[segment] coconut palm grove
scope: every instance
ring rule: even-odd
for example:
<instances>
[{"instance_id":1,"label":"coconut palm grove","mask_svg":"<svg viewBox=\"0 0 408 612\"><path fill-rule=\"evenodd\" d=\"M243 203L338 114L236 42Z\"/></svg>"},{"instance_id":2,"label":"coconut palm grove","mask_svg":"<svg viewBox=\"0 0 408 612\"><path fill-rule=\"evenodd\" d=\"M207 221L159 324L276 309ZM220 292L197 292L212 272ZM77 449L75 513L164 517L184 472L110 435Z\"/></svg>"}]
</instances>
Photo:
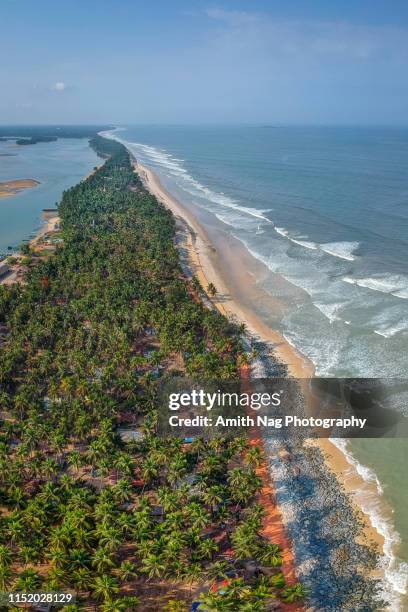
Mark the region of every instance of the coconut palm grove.
<instances>
[{"instance_id":1,"label":"coconut palm grove","mask_svg":"<svg viewBox=\"0 0 408 612\"><path fill-rule=\"evenodd\" d=\"M239 327L203 305L197 280L184 276L174 244L175 224L173 217L144 187L134 172L129 154L121 144L95 135L91 143L105 162L92 175L64 193L59 209L60 228L54 239L55 248L38 254L34 248L26 248L24 282L0 287L0 592L74 592L76 602L65 605L64 610L169 610L226 610L259 611L291 606L306 595L301 583L285 583L280 547L262 535L264 512L256 497L263 484L256 470L263 460L262 449L243 438L221 437L210 440L160 439L155 433L158 405L157 387L163 378L180 375L214 379L237 379L248 358L241 343Z\"/></svg>"}]
</instances>

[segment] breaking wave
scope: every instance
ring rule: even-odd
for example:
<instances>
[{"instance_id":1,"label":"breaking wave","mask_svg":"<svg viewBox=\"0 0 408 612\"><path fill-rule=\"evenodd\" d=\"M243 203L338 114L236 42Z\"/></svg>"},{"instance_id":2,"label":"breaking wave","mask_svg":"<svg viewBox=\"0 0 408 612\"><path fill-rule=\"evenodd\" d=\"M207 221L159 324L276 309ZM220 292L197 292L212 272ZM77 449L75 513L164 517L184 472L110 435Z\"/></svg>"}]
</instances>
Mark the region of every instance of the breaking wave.
<instances>
[{"instance_id":1,"label":"breaking wave","mask_svg":"<svg viewBox=\"0 0 408 612\"><path fill-rule=\"evenodd\" d=\"M301 237L297 238L296 239L290 236L288 231L284 228L276 227L275 225L275 231L282 236L286 238L292 242L296 244L304 247L310 249L315 250L319 247L316 243L304 240L301 239Z\"/></svg>"},{"instance_id":2,"label":"breaking wave","mask_svg":"<svg viewBox=\"0 0 408 612\"><path fill-rule=\"evenodd\" d=\"M355 257L353 253L357 250L359 246L359 242L349 242L345 241L343 242L334 242L322 244L319 245L319 248L323 251L335 257L349 261L354 261Z\"/></svg>"},{"instance_id":3,"label":"breaking wave","mask_svg":"<svg viewBox=\"0 0 408 612\"><path fill-rule=\"evenodd\" d=\"M408 299L408 277L403 275L391 274L385 274L364 278L356 278L347 276L342 279L345 282L383 293L389 294L402 299Z\"/></svg>"},{"instance_id":4,"label":"breaking wave","mask_svg":"<svg viewBox=\"0 0 408 612\"><path fill-rule=\"evenodd\" d=\"M359 246L359 242L346 242L348 241L326 243L320 244L312 241L306 240L304 236L298 236L294 237L284 228L275 226L274 228L277 233L293 243L308 249L322 251L332 256L349 261L354 261L355 257L353 254Z\"/></svg>"}]
</instances>

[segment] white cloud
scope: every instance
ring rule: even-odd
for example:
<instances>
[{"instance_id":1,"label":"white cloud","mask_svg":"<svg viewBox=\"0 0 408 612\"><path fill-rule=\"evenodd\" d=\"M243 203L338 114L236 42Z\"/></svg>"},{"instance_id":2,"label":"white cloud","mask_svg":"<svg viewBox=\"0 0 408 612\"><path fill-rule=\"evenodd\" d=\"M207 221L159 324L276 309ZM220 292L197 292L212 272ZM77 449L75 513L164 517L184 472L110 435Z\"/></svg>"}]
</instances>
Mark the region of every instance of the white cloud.
<instances>
[{"instance_id":1,"label":"white cloud","mask_svg":"<svg viewBox=\"0 0 408 612\"><path fill-rule=\"evenodd\" d=\"M67 85L64 82L60 81L58 82L57 82L50 88L54 91L59 92L63 92L67 89Z\"/></svg>"}]
</instances>

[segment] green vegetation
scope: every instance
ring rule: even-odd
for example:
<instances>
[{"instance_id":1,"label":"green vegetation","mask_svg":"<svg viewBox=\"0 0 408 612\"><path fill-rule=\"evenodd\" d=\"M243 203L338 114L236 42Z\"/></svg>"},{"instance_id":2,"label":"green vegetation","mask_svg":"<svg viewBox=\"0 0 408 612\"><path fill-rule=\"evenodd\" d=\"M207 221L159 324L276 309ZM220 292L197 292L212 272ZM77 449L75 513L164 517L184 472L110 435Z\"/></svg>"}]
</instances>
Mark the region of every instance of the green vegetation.
<instances>
[{"instance_id":1,"label":"green vegetation","mask_svg":"<svg viewBox=\"0 0 408 612\"><path fill-rule=\"evenodd\" d=\"M16 144L19 145L31 145L43 142L52 142L57 140L57 137L47 136L39 136L35 137L25 138L20 138L16 140Z\"/></svg>"},{"instance_id":2,"label":"green vegetation","mask_svg":"<svg viewBox=\"0 0 408 612\"><path fill-rule=\"evenodd\" d=\"M109 126L66 126L62 125L48 126L17 126L0 126L0 141L15 140L20 145L28 145L43 142L49 142L57 140L59 138L93 138L96 132L112 128Z\"/></svg>"},{"instance_id":3,"label":"green vegetation","mask_svg":"<svg viewBox=\"0 0 408 612\"><path fill-rule=\"evenodd\" d=\"M65 193L59 208L63 241L52 256L37 263L27 272L24 285L0 286L0 326L7 331L0 346L0 590L75 590L78 594L77 610L93 604L102 610L183 610L201 591L206 610L264 610L269 601L303 597L301 586L287 587L280 571L281 550L261 535L263 511L255 499L262 484L255 471L261 455L243 439L218 438L208 442L198 439L187 445L177 439L161 440L154 434L157 411L156 389L160 378L180 374L210 378L236 379L245 357L236 325L190 298L192 288L182 274L173 241L174 223L172 216L144 188L132 169L128 153L120 144L97 137L91 143L107 161L93 175ZM217 583L227 578L226 591L217 589Z\"/></svg>"}]
</instances>

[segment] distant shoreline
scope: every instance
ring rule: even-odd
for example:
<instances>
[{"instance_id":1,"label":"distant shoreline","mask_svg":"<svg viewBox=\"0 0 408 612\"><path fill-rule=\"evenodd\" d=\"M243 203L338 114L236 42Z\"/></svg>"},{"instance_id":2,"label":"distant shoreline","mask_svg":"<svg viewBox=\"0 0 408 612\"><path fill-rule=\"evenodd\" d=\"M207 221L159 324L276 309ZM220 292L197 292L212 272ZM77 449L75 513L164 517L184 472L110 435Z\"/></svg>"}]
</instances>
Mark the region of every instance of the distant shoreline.
<instances>
[{"instance_id":1,"label":"distant shoreline","mask_svg":"<svg viewBox=\"0 0 408 612\"><path fill-rule=\"evenodd\" d=\"M36 187L40 185L40 181L33 179L15 179L17 180L12 180L0 182L0 198L12 197L16 195L22 191Z\"/></svg>"}]
</instances>

